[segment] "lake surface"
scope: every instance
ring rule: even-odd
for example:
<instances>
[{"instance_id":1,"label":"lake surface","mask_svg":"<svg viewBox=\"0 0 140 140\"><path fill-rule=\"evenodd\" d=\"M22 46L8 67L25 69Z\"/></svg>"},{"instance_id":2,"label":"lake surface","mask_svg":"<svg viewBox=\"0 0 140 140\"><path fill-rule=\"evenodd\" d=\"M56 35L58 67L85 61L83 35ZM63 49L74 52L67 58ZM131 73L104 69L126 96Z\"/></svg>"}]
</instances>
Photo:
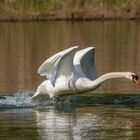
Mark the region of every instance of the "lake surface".
<instances>
[{"instance_id":1,"label":"lake surface","mask_svg":"<svg viewBox=\"0 0 140 140\"><path fill-rule=\"evenodd\" d=\"M96 46L95 62L98 76L108 72L119 71L131 71L136 73L140 75L140 62L139 64L140 56L140 43L139 39L140 35L140 26L139 21L98 21L90 22L92 21L78 22L61 22L24 22L26 23L18 22L10 22L6 23L4 22L0 23L0 65L0 90L1 94L5 94L9 95L13 94L16 90L35 89L45 78L40 77L37 73L37 70L41 63L47 58L56 53L67 48L77 45L83 48L90 46ZM104 84L104 89L101 89L101 92L106 92L135 93L139 93L139 88L135 86L129 81L125 79L119 79L117 80L110 80Z\"/></svg>"},{"instance_id":2,"label":"lake surface","mask_svg":"<svg viewBox=\"0 0 140 140\"><path fill-rule=\"evenodd\" d=\"M103 106L99 105L94 105L90 106L84 106L73 108L69 108L69 110L65 110L64 108L55 109L54 107L46 107L35 109L19 109L1 110L0 113L1 114L0 119L0 139L5 140L5 139L18 140L25 140L23 139L29 140L33 139L42 140L97 140L101 139L110 140L130 140L139 139L140 137L140 107L131 108L125 107L116 106L108 105Z\"/></svg>"},{"instance_id":3,"label":"lake surface","mask_svg":"<svg viewBox=\"0 0 140 140\"><path fill-rule=\"evenodd\" d=\"M140 46L140 21L122 21L124 20L119 21L100 21L68 22L61 21L39 22L0 22L0 95L8 95L6 96L1 96L0 101L0 139L22 139L57 140L83 140L106 139L126 140L139 139L140 137L140 122L139 118L140 114L140 99L139 95L140 91L139 87L134 85L132 82L125 79L116 79L110 80L103 84L98 90L93 93L81 96L66 98L62 101L56 101L56 103L52 103L44 104L44 101L40 100L35 103L30 102L29 94L22 94L24 93L36 90L37 86L46 78L38 76L37 70L40 65L45 59L58 52L67 48L77 45L83 48L91 46L96 46L95 62L98 76L108 72L119 71L131 71L140 75Z\"/></svg>"}]
</instances>

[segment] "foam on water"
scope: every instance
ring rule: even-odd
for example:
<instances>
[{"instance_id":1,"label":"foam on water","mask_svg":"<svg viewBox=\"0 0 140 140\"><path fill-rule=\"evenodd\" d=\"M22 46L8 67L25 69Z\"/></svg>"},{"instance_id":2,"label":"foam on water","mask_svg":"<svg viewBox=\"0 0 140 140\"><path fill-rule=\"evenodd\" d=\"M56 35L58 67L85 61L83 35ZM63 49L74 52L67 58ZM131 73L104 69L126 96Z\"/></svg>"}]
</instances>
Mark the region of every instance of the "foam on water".
<instances>
[{"instance_id":1,"label":"foam on water","mask_svg":"<svg viewBox=\"0 0 140 140\"><path fill-rule=\"evenodd\" d=\"M48 106L53 105L57 106L72 105L76 106L77 105L85 105L100 104L104 104L121 105L140 105L140 96L138 95L132 95L134 94L128 95L119 94L111 95L104 95L98 94L91 96L84 96L66 96L57 98L52 100L47 96L41 96L38 98L34 100L31 99L31 96L35 93L28 91L19 91L21 92L17 92L15 95L11 96L0 96L0 108L29 108L41 106Z\"/></svg>"},{"instance_id":2,"label":"foam on water","mask_svg":"<svg viewBox=\"0 0 140 140\"><path fill-rule=\"evenodd\" d=\"M36 99L32 100L31 98L34 93L35 92L25 91L20 91L18 92L12 96L0 96L0 108L30 108L39 106L43 106L58 105L61 103L66 104L71 104L71 100L75 101L74 100L72 96L71 98L70 96L66 98L60 97L62 98L51 99L47 96L41 96ZM74 105L74 102L73 103Z\"/></svg>"},{"instance_id":3,"label":"foam on water","mask_svg":"<svg viewBox=\"0 0 140 140\"><path fill-rule=\"evenodd\" d=\"M14 95L12 96L1 96L0 99L0 108L7 108L22 107L34 107L35 105L36 104L32 102L29 95L31 94L28 92L18 92Z\"/></svg>"}]
</instances>

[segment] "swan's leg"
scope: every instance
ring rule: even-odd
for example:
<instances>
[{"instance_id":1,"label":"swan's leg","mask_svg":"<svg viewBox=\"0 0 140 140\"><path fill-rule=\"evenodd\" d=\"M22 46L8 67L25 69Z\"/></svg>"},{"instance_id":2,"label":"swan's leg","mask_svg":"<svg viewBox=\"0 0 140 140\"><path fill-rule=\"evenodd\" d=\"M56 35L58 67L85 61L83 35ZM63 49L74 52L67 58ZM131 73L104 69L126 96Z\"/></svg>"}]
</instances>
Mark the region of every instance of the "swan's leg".
<instances>
[{"instance_id":1,"label":"swan's leg","mask_svg":"<svg viewBox=\"0 0 140 140\"><path fill-rule=\"evenodd\" d=\"M32 99L36 99L40 93L41 92L36 91L35 94L30 98Z\"/></svg>"},{"instance_id":2,"label":"swan's leg","mask_svg":"<svg viewBox=\"0 0 140 140\"><path fill-rule=\"evenodd\" d=\"M57 101L61 101L61 97L57 96L56 96L52 98L54 99L52 100Z\"/></svg>"},{"instance_id":3,"label":"swan's leg","mask_svg":"<svg viewBox=\"0 0 140 140\"><path fill-rule=\"evenodd\" d=\"M32 99L33 99L37 98L40 94L44 94L42 93L43 85L39 85L36 92L35 93L31 98Z\"/></svg>"}]
</instances>

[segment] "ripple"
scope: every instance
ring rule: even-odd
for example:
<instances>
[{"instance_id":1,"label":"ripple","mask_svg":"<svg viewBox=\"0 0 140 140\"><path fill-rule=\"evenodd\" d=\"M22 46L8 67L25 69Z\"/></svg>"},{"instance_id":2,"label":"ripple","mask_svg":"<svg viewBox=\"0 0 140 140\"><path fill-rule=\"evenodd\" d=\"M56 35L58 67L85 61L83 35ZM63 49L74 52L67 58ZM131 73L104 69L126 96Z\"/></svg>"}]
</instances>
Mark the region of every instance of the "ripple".
<instances>
[{"instance_id":1,"label":"ripple","mask_svg":"<svg viewBox=\"0 0 140 140\"><path fill-rule=\"evenodd\" d=\"M41 106L51 106L53 105L57 107L69 105L72 106L85 105L102 104L122 105L135 105L139 106L140 104L140 96L138 95L128 95L124 94L106 95L101 95L97 94L92 96L87 96L83 95L79 96L66 96L53 99L53 100L48 98L50 97L46 96L42 96L37 99L33 100L32 101L31 97L34 93L35 92L27 91L20 91L18 92L12 96L0 96L0 108L29 108Z\"/></svg>"}]
</instances>

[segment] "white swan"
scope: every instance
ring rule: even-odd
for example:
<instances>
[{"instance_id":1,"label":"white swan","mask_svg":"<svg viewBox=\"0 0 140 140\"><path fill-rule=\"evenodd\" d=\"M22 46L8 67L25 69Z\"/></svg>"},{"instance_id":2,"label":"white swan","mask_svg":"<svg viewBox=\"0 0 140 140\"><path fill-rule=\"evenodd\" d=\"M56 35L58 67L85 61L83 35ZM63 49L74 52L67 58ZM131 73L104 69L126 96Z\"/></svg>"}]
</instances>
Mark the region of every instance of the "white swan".
<instances>
[{"instance_id":1,"label":"white swan","mask_svg":"<svg viewBox=\"0 0 140 140\"><path fill-rule=\"evenodd\" d=\"M75 46L73 47L65 50L56 54L49 58L39 67L38 72L41 76L45 76L49 79L41 83L38 87L36 93L32 96L32 100L33 99L39 96L37 95L44 94L48 94L50 98L55 98L53 97L61 96L78 93L81 93L94 90L98 87L105 81L112 78L119 78L123 77L128 79L134 82L135 84L140 85L140 81L138 76L134 73L130 72L113 72L105 74L96 79L96 72L94 63L93 58L93 53L95 52L95 48L91 47L77 51L79 46Z\"/></svg>"}]
</instances>

